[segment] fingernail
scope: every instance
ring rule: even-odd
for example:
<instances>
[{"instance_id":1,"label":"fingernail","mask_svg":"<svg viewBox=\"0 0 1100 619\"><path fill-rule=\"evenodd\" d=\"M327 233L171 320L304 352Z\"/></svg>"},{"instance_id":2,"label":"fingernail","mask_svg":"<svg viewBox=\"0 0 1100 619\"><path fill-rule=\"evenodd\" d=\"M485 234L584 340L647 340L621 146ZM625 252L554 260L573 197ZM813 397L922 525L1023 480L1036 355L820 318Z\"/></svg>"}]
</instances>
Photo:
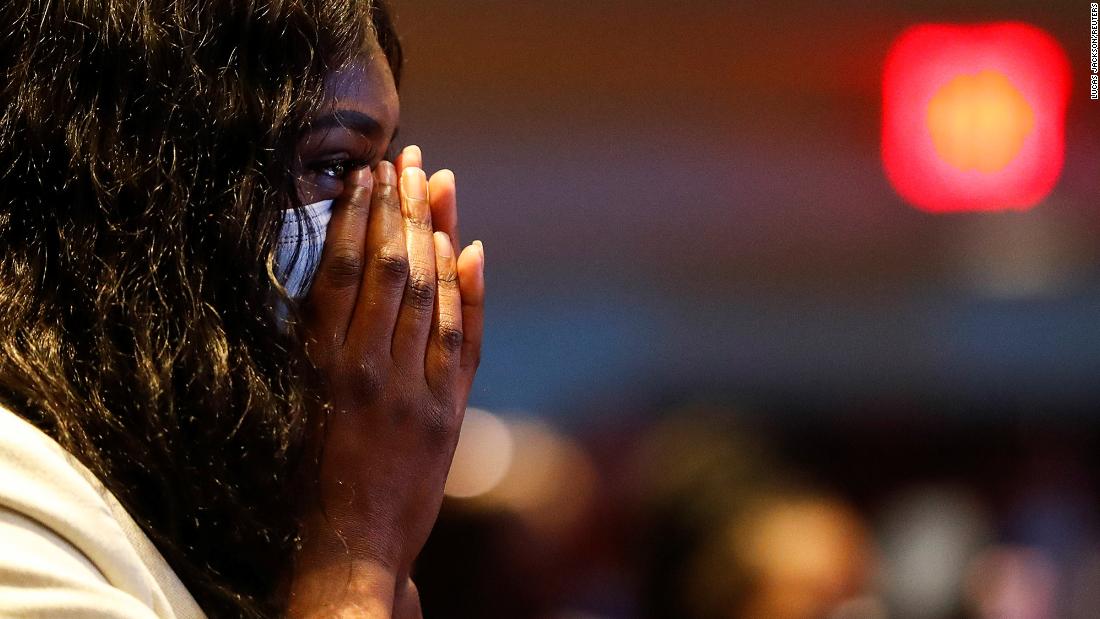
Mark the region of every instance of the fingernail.
<instances>
[{"instance_id":1,"label":"fingernail","mask_svg":"<svg viewBox=\"0 0 1100 619\"><path fill-rule=\"evenodd\" d=\"M438 256L447 260L453 259L453 250L451 241L449 235L441 231L434 232L435 249Z\"/></svg>"},{"instance_id":2,"label":"fingernail","mask_svg":"<svg viewBox=\"0 0 1100 619\"><path fill-rule=\"evenodd\" d=\"M393 164L387 161L381 161L377 167L378 176L381 184L392 186L396 185L396 173Z\"/></svg>"},{"instance_id":3,"label":"fingernail","mask_svg":"<svg viewBox=\"0 0 1100 619\"><path fill-rule=\"evenodd\" d=\"M481 258L482 262L484 262L485 258L484 248L482 242L479 240L475 240L474 243L478 248Z\"/></svg>"},{"instance_id":4,"label":"fingernail","mask_svg":"<svg viewBox=\"0 0 1100 619\"><path fill-rule=\"evenodd\" d=\"M410 159L415 159L416 165L415 167L420 167L422 164L422 151L417 145L409 145L403 151L404 157L407 162Z\"/></svg>"},{"instance_id":5,"label":"fingernail","mask_svg":"<svg viewBox=\"0 0 1100 619\"><path fill-rule=\"evenodd\" d=\"M425 173L419 168L414 167L405 169L402 180L405 194L407 198L418 200L427 200L427 183Z\"/></svg>"}]
</instances>

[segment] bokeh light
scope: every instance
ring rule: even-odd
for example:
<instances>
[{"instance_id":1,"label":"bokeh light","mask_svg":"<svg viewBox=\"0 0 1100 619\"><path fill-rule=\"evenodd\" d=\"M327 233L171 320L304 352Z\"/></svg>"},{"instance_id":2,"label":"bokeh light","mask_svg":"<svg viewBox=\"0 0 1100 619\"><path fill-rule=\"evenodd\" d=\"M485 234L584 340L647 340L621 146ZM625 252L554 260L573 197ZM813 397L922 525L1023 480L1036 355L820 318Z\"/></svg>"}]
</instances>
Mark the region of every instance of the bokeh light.
<instances>
[{"instance_id":1,"label":"bokeh light","mask_svg":"<svg viewBox=\"0 0 1100 619\"><path fill-rule=\"evenodd\" d=\"M861 518L848 506L834 499L805 496L765 501L745 516L735 527L732 540L755 585L754 590L738 615L747 619L811 619L821 617L864 592L871 569L870 539Z\"/></svg>"},{"instance_id":2,"label":"bokeh light","mask_svg":"<svg viewBox=\"0 0 1100 619\"><path fill-rule=\"evenodd\" d=\"M460 437L445 488L445 495L455 498L469 498L483 495L497 486L507 473L512 463L514 450L514 442L509 428L501 419L487 411L471 407L466 410Z\"/></svg>"},{"instance_id":3,"label":"bokeh light","mask_svg":"<svg viewBox=\"0 0 1100 619\"><path fill-rule=\"evenodd\" d=\"M1020 23L997 23L973 26L925 25L910 28L897 39L887 58L883 81L882 157L887 176L900 195L916 207L935 212L1023 209L1035 206L1052 191L1060 175L1064 161L1065 115L1070 88L1069 67L1064 50L1050 35L1033 26Z\"/></svg>"},{"instance_id":4,"label":"bokeh light","mask_svg":"<svg viewBox=\"0 0 1100 619\"><path fill-rule=\"evenodd\" d=\"M577 524L590 505L597 483L595 467L582 447L573 440L556 431L546 423L530 420L514 420L509 424L515 443L515 456L503 479L485 497L491 504L505 508L519 515L535 531L550 534L558 534Z\"/></svg>"},{"instance_id":5,"label":"bokeh light","mask_svg":"<svg viewBox=\"0 0 1100 619\"><path fill-rule=\"evenodd\" d=\"M1055 564L1043 550L1036 548L995 546L975 557L968 568L965 583L969 606L979 619L1053 619L1058 616L1056 603L1059 578Z\"/></svg>"},{"instance_id":6,"label":"bokeh light","mask_svg":"<svg viewBox=\"0 0 1100 619\"><path fill-rule=\"evenodd\" d=\"M578 523L590 506L597 482L594 464L582 446L548 424L519 415L501 416L483 409L470 407L467 411L445 490L446 497L466 502L470 508L516 514L534 532L558 535Z\"/></svg>"},{"instance_id":7,"label":"bokeh light","mask_svg":"<svg viewBox=\"0 0 1100 619\"><path fill-rule=\"evenodd\" d=\"M986 543L990 534L990 524L980 501L962 489L928 487L914 489L900 495L884 511L881 537L884 556L885 589L894 608L904 617L936 619L949 616L963 606L963 579L967 564Z\"/></svg>"},{"instance_id":8,"label":"bokeh light","mask_svg":"<svg viewBox=\"0 0 1100 619\"><path fill-rule=\"evenodd\" d=\"M986 70L974 75L959 75L935 93L928 107L928 126L934 146L940 157L962 171L975 170L986 173L999 172L1012 162L1018 155L1035 125L1035 114L1028 102L1006 76L996 71Z\"/></svg>"}]
</instances>

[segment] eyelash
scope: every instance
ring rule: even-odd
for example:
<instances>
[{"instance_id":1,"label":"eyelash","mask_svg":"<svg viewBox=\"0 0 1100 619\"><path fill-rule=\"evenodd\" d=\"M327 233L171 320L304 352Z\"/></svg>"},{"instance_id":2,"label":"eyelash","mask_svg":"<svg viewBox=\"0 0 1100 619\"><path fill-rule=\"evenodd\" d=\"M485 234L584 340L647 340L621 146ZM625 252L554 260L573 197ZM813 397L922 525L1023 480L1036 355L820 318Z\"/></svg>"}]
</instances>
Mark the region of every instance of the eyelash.
<instances>
[{"instance_id":1,"label":"eyelash","mask_svg":"<svg viewBox=\"0 0 1100 619\"><path fill-rule=\"evenodd\" d=\"M312 170L324 176L334 179L342 179L353 170L369 166L374 157L370 159L337 159L318 162L310 167ZM328 174L326 171L335 169L340 167L340 172L336 174Z\"/></svg>"}]
</instances>

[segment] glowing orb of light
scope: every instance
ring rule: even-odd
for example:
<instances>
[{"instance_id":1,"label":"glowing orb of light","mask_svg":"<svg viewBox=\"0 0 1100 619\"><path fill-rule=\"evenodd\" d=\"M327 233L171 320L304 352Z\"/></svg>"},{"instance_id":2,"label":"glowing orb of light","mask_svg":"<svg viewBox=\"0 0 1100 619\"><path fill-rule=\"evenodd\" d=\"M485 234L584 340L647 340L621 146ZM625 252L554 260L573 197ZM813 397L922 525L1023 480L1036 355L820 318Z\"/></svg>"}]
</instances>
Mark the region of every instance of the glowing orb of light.
<instances>
[{"instance_id":1,"label":"glowing orb of light","mask_svg":"<svg viewBox=\"0 0 1100 619\"><path fill-rule=\"evenodd\" d=\"M976 170L987 173L997 172L1005 168L1020 152L1026 139L1035 127L1035 115L1027 101L1002 73L987 70L975 75L960 75L941 88L933 97L928 109L927 121L933 143L938 154L961 171Z\"/></svg>"},{"instance_id":2,"label":"glowing orb of light","mask_svg":"<svg viewBox=\"0 0 1100 619\"><path fill-rule=\"evenodd\" d=\"M471 407L466 410L459 440L445 487L445 495L455 498L471 498L486 494L495 488L505 477L512 465L514 450L514 441L511 430L502 420L487 411Z\"/></svg>"},{"instance_id":3,"label":"glowing orb of light","mask_svg":"<svg viewBox=\"0 0 1100 619\"><path fill-rule=\"evenodd\" d=\"M929 212L982 211L1032 208L1054 189L1064 163L1065 114L1070 88L1070 67L1064 51L1052 37L1036 27L1020 23L996 23L983 25L921 25L909 29L897 39L887 57L883 80L882 157L887 177L900 196L913 205Z\"/></svg>"}]
</instances>

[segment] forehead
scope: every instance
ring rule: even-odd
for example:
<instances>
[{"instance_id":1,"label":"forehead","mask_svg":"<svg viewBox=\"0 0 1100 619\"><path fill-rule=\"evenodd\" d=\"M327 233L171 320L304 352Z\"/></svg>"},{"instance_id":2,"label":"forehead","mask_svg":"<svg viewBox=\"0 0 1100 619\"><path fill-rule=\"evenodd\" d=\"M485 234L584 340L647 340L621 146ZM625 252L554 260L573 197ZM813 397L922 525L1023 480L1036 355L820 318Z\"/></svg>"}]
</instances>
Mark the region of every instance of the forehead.
<instances>
[{"instance_id":1,"label":"forehead","mask_svg":"<svg viewBox=\"0 0 1100 619\"><path fill-rule=\"evenodd\" d=\"M337 109L353 110L374 117L389 133L397 124L400 110L398 95L392 73L384 53L375 46L341 69L330 73L325 80L325 106L321 113Z\"/></svg>"}]
</instances>

